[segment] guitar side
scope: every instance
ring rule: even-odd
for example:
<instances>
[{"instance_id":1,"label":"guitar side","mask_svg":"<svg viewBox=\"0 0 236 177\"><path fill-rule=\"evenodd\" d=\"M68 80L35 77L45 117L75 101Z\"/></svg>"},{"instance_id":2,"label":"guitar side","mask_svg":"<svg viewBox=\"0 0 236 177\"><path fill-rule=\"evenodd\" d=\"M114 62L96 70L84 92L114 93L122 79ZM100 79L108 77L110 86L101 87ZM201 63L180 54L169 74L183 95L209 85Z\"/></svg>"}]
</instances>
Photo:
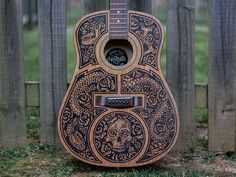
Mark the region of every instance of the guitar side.
<instances>
[{"instance_id":1,"label":"guitar side","mask_svg":"<svg viewBox=\"0 0 236 177\"><path fill-rule=\"evenodd\" d=\"M72 80L61 107L58 118L58 130L59 136L64 147L76 158L87 163L100 166L115 167L130 167L139 166L152 163L158 160L167 154L173 147L176 142L179 130L179 119L177 107L173 97L164 79L160 66L160 55L163 42L163 29L161 23L155 18L150 15L141 12L129 11L129 25L128 44L122 42L114 43L110 48L106 46L109 42L109 11L100 11L86 16L79 21L74 30L74 40L77 56L77 65ZM136 106L123 109L115 107L107 107L97 102L98 98L107 96L114 97L129 97L140 98L140 104ZM106 58L106 54L111 47L115 48L120 47L128 54L129 60L126 65L119 66L115 66L108 62Z\"/></svg>"}]
</instances>

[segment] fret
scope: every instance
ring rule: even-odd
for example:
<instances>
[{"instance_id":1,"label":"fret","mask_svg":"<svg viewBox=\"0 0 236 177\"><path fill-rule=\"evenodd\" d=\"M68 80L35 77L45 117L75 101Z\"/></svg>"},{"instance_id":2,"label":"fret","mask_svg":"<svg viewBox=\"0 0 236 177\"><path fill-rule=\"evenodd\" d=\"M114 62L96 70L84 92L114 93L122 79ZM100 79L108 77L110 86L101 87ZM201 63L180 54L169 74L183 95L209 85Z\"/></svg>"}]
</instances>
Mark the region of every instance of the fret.
<instances>
[{"instance_id":1,"label":"fret","mask_svg":"<svg viewBox=\"0 0 236 177\"><path fill-rule=\"evenodd\" d=\"M110 19L110 23L120 25L123 23L126 23L127 25L126 19L115 19L117 20L113 19Z\"/></svg>"},{"instance_id":2,"label":"fret","mask_svg":"<svg viewBox=\"0 0 236 177\"><path fill-rule=\"evenodd\" d=\"M110 0L110 10L118 9L119 11L119 9L122 10L127 10L127 0Z\"/></svg>"},{"instance_id":3,"label":"fret","mask_svg":"<svg viewBox=\"0 0 236 177\"><path fill-rule=\"evenodd\" d=\"M121 19L119 18L123 19L127 18L127 15L114 15L110 14L110 18L115 19L116 18L118 18Z\"/></svg>"},{"instance_id":4,"label":"fret","mask_svg":"<svg viewBox=\"0 0 236 177\"><path fill-rule=\"evenodd\" d=\"M129 0L110 0L110 17L109 15L110 20L109 35L111 39L127 39L128 37L128 19L127 2Z\"/></svg>"},{"instance_id":5,"label":"fret","mask_svg":"<svg viewBox=\"0 0 236 177\"><path fill-rule=\"evenodd\" d=\"M111 18L114 19L122 19L120 20L124 19L127 19L127 15L126 17L120 17L117 15L118 16Z\"/></svg>"},{"instance_id":6,"label":"fret","mask_svg":"<svg viewBox=\"0 0 236 177\"><path fill-rule=\"evenodd\" d=\"M112 2L111 5L125 5L126 7L126 3L122 2Z\"/></svg>"},{"instance_id":7,"label":"fret","mask_svg":"<svg viewBox=\"0 0 236 177\"><path fill-rule=\"evenodd\" d=\"M115 39L113 40L118 39L127 39L128 38L128 34L127 36L110 36L109 35L110 39Z\"/></svg>"},{"instance_id":8,"label":"fret","mask_svg":"<svg viewBox=\"0 0 236 177\"><path fill-rule=\"evenodd\" d=\"M127 39L128 35L120 35L114 36L116 35L110 35L110 37L109 35L110 39Z\"/></svg>"},{"instance_id":9,"label":"fret","mask_svg":"<svg viewBox=\"0 0 236 177\"><path fill-rule=\"evenodd\" d=\"M110 19L110 23L115 23L120 25L122 23L127 23L126 20L127 19Z\"/></svg>"},{"instance_id":10,"label":"fret","mask_svg":"<svg viewBox=\"0 0 236 177\"><path fill-rule=\"evenodd\" d=\"M110 9L115 10L126 10L128 9L124 6L111 6Z\"/></svg>"},{"instance_id":11,"label":"fret","mask_svg":"<svg viewBox=\"0 0 236 177\"><path fill-rule=\"evenodd\" d=\"M123 27L128 26L128 23L125 22L121 24L122 23L116 23L118 22L114 23L110 23L110 27Z\"/></svg>"},{"instance_id":12,"label":"fret","mask_svg":"<svg viewBox=\"0 0 236 177\"><path fill-rule=\"evenodd\" d=\"M113 11L115 12L110 11L110 14L113 15L126 15L127 13L127 11L122 12L119 10L117 11Z\"/></svg>"},{"instance_id":13,"label":"fret","mask_svg":"<svg viewBox=\"0 0 236 177\"><path fill-rule=\"evenodd\" d=\"M127 9L124 10L118 9L119 10L110 9L110 13L117 13L118 10L120 12L118 13L127 13Z\"/></svg>"},{"instance_id":14,"label":"fret","mask_svg":"<svg viewBox=\"0 0 236 177\"><path fill-rule=\"evenodd\" d=\"M128 9L127 8L123 6L119 7L118 6L114 6L109 8L112 10L116 10L116 11L120 10L124 11Z\"/></svg>"},{"instance_id":15,"label":"fret","mask_svg":"<svg viewBox=\"0 0 236 177\"><path fill-rule=\"evenodd\" d=\"M127 0L110 0L110 4L117 3L123 3L127 4Z\"/></svg>"},{"instance_id":16,"label":"fret","mask_svg":"<svg viewBox=\"0 0 236 177\"><path fill-rule=\"evenodd\" d=\"M127 5L125 4L118 3L120 4L116 3L118 4L110 4L110 7L113 7L111 6L116 7L127 7Z\"/></svg>"},{"instance_id":17,"label":"fret","mask_svg":"<svg viewBox=\"0 0 236 177\"><path fill-rule=\"evenodd\" d=\"M128 23L124 22L120 22L114 21L112 22L110 22L110 26L125 26L126 25L127 27Z\"/></svg>"},{"instance_id":18,"label":"fret","mask_svg":"<svg viewBox=\"0 0 236 177\"><path fill-rule=\"evenodd\" d=\"M117 32L115 31L114 30L118 30L122 32L127 30L129 28L125 27L126 28L120 27L119 28L117 27L115 28L109 28L111 29L115 29L113 30L111 31L113 32Z\"/></svg>"},{"instance_id":19,"label":"fret","mask_svg":"<svg viewBox=\"0 0 236 177\"><path fill-rule=\"evenodd\" d=\"M113 27L126 26L128 26L128 23L124 22L122 23L114 22L110 22L110 26Z\"/></svg>"},{"instance_id":20,"label":"fret","mask_svg":"<svg viewBox=\"0 0 236 177\"><path fill-rule=\"evenodd\" d=\"M116 37L116 40L118 36L118 39L121 38L123 39L127 37L129 35L127 34L110 34L109 37L115 39Z\"/></svg>"},{"instance_id":21,"label":"fret","mask_svg":"<svg viewBox=\"0 0 236 177\"><path fill-rule=\"evenodd\" d=\"M112 32L111 31L110 36L127 36L128 34L129 33L120 32L116 31L118 32Z\"/></svg>"},{"instance_id":22,"label":"fret","mask_svg":"<svg viewBox=\"0 0 236 177\"><path fill-rule=\"evenodd\" d=\"M112 31L111 33L110 31L110 36L111 34L116 35L127 35L123 32L125 31Z\"/></svg>"}]
</instances>

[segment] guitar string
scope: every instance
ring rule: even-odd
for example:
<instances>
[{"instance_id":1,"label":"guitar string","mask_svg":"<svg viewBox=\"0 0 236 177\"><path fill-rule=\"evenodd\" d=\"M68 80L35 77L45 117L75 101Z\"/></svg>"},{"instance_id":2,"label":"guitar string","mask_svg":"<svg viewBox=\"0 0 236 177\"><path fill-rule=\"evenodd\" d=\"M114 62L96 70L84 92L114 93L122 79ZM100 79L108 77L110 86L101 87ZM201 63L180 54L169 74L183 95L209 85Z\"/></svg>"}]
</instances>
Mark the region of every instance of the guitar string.
<instances>
[{"instance_id":1,"label":"guitar string","mask_svg":"<svg viewBox=\"0 0 236 177\"><path fill-rule=\"evenodd\" d=\"M127 38L128 34L128 23L127 4L127 0L110 0L110 37L113 38Z\"/></svg>"}]
</instances>

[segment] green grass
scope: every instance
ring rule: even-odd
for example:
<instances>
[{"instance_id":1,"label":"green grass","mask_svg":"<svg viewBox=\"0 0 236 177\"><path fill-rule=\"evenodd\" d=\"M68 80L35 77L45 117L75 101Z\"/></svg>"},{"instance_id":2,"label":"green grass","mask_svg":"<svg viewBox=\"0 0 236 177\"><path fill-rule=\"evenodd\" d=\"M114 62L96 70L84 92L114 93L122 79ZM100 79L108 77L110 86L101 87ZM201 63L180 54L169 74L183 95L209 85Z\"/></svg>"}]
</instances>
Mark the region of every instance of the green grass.
<instances>
[{"instance_id":1,"label":"green grass","mask_svg":"<svg viewBox=\"0 0 236 177\"><path fill-rule=\"evenodd\" d=\"M208 81L208 28L205 26L196 26L196 33L195 38L196 36L195 49L195 82L200 83L207 83ZM39 62L38 41L38 37L37 30L35 29L30 31L26 30L24 33L24 40L25 68L25 76L26 80L39 80ZM68 76L68 80L70 80L74 71L76 62L76 58L75 53L73 42L73 26L69 25L67 29L67 64ZM161 57L161 62L162 70L165 76L166 70L166 43L164 43L164 44Z\"/></svg>"},{"instance_id":2,"label":"green grass","mask_svg":"<svg viewBox=\"0 0 236 177\"><path fill-rule=\"evenodd\" d=\"M27 134L28 136L26 137L32 141L39 140L40 132L39 134L40 128L40 123L39 119L40 115L39 110L38 108L29 107L27 108L26 109L27 128Z\"/></svg>"},{"instance_id":3,"label":"green grass","mask_svg":"<svg viewBox=\"0 0 236 177\"><path fill-rule=\"evenodd\" d=\"M196 109L195 110L195 115L198 125L196 126L200 127L204 127L207 123L208 119L208 109L206 108L198 108Z\"/></svg>"},{"instance_id":4,"label":"green grass","mask_svg":"<svg viewBox=\"0 0 236 177\"><path fill-rule=\"evenodd\" d=\"M160 167L156 165L133 168L110 168L98 167L86 164L83 163L75 159L63 151L51 146L36 144L31 143L22 147L12 148L0 149L0 176L9 177L13 177L24 176L28 177L37 176L52 177L59 176L57 177L68 176L78 176L83 177L87 176L96 177L204 177L211 176L218 177L235 176L227 173L209 172L197 169L193 166L192 168L186 167L188 168L176 168ZM206 152L202 154L202 163L210 163L214 162L216 157L216 153L210 152ZM187 158L192 156L186 156L186 158L183 157L182 161L191 162L192 160ZM225 158L231 158L233 155L224 154Z\"/></svg>"},{"instance_id":5,"label":"green grass","mask_svg":"<svg viewBox=\"0 0 236 177\"><path fill-rule=\"evenodd\" d=\"M182 170L174 170L165 168L153 167L142 167L136 168L118 169L114 169L98 167L93 166L82 163L74 159L63 151L59 150L52 146L48 146L36 144L29 144L19 148L12 148L0 150L0 176L52 176L69 176L73 174L77 174L80 176L89 176L110 177L114 176L125 177L170 177L174 176L179 177L183 176L188 177L201 177L209 175L209 173L192 169Z\"/></svg>"}]
</instances>

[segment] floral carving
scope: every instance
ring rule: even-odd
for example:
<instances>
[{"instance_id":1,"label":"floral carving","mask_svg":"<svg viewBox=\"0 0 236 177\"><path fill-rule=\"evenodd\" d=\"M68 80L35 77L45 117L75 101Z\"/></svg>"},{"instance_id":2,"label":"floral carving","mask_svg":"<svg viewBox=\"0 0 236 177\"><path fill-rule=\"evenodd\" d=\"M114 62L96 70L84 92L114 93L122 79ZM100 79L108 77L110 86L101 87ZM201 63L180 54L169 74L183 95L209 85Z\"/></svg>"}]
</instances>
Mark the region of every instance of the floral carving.
<instances>
[{"instance_id":1,"label":"floral carving","mask_svg":"<svg viewBox=\"0 0 236 177\"><path fill-rule=\"evenodd\" d=\"M148 65L156 69L158 69L157 60L157 53L159 53L162 36L161 28L160 25L153 20L148 17L131 14L130 17L131 22L130 25L130 31L136 35L141 42L143 46L143 57L139 63L140 64L144 65Z\"/></svg>"},{"instance_id":2,"label":"floral carving","mask_svg":"<svg viewBox=\"0 0 236 177\"><path fill-rule=\"evenodd\" d=\"M82 68L87 65L90 64L97 64L96 55L95 57L94 49L97 41L106 31L107 33L107 16L106 14L102 14L102 15L90 17L83 21L79 27L77 29L77 37L79 45L80 57L80 68Z\"/></svg>"}]
</instances>

